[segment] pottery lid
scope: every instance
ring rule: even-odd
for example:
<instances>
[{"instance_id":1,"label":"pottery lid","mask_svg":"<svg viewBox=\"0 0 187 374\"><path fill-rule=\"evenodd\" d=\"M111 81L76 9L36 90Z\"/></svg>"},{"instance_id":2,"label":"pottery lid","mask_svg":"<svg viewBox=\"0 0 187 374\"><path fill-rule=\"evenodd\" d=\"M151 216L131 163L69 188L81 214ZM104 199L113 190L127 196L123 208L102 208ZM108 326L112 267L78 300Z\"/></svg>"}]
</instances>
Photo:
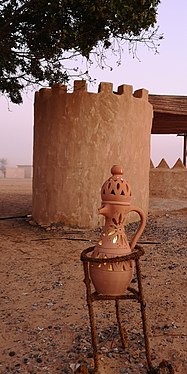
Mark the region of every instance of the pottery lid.
<instances>
[{"instance_id":1,"label":"pottery lid","mask_svg":"<svg viewBox=\"0 0 187 374\"><path fill-rule=\"evenodd\" d=\"M111 169L111 173L112 175L103 185L101 189L101 196L103 203L117 204L128 205L130 204L131 194L131 188L128 182L124 179L123 175L123 171L122 167L118 165L114 165Z\"/></svg>"}]
</instances>

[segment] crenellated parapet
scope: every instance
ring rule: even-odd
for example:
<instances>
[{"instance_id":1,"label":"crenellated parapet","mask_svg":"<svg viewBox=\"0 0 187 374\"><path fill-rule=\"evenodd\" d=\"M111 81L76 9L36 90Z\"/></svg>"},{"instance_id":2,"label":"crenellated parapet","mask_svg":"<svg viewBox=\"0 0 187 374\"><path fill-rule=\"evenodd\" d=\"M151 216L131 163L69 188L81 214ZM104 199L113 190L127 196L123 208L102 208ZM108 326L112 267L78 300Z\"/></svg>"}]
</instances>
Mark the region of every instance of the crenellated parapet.
<instances>
[{"instance_id":1,"label":"crenellated parapet","mask_svg":"<svg viewBox=\"0 0 187 374\"><path fill-rule=\"evenodd\" d=\"M175 163L172 168L172 170L177 169L182 170L186 170L186 168L183 163L181 159L179 158Z\"/></svg>"},{"instance_id":2,"label":"crenellated parapet","mask_svg":"<svg viewBox=\"0 0 187 374\"><path fill-rule=\"evenodd\" d=\"M112 83L100 82L97 93L88 92L86 80L74 81L73 92L68 92L66 85L56 84L51 88L42 88L35 96L34 145L33 205L33 218L40 224L46 224L58 222L81 227L96 227L101 224L97 211L100 204L99 190L100 186L110 171L111 165L118 164L122 165L133 190L134 205L139 205L147 214L149 201L150 138L153 112L152 106L148 100L148 91L144 89L133 91L133 86L125 84L121 85L114 92Z\"/></svg>"},{"instance_id":3,"label":"crenellated parapet","mask_svg":"<svg viewBox=\"0 0 187 374\"><path fill-rule=\"evenodd\" d=\"M154 165L152 160L150 160L150 166L151 170L153 168L158 170L163 169L170 169L168 170L181 169L186 170L186 168L183 163L181 159L179 157L172 167L169 166L167 162L163 157L157 166Z\"/></svg>"},{"instance_id":4,"label":"crenellated parapet","mask_svg":"<svg viewBox=\"0 0 187 374\"><path fill-rule=\"evenodd\" d=\"M150 169L150 196L155 197L169 198L180 199L187 199L187 170L180 158L179 158L171 168L163 158L155 168L152 162L152 166L153 165Z\"/></svg>"},{"instance_id":5,"label":"crenellated parapet","mask_svg":"<svg viewBox=\"0 0 187 374\"><path fill-rule=\"evenodd\" d=\"M37 92L35 94L35 102L40 99L51 99L56 95L62 95L66 94L69 96L80 94L86 94L90 95L90 94L94 95L105 94L117 95L119 96L123 95L127 96L132 99L134 98L136 99L140 99L144 100L148 102L149 97L148 92L146 89L139 89L133 92L133 86L124 84L119 86L118 85L117 91L113 91L113 84L108 82L101 82L98 87L98 93L89 92L87 82L83 80L76 80L78 81L74 81L74 83L73 92L68 92L68 89L66 85L61 84L57 83L55 84L50 88L42 88Z\"/></svg>"},{"instance_id":6,"label":"crenellated parapet","mask_svg":"<svg viewBox=\"0 0 187 374\"><path fill-rule=\"evenodd\" d=\"M151 159L150 160L150 169L153 169L155 167Z\"/></svg>"},{"instance_id":7,"label":"crenellated parapet","mask_svg":"<svg viewBox=\"0 0 187 374\"><path fill-rule=\"evenodd\" d=\"M162 158L162 159L158 165L157 168L162 169L169 169L169 166L164 158Z\"/></svg>"}]
</instances>

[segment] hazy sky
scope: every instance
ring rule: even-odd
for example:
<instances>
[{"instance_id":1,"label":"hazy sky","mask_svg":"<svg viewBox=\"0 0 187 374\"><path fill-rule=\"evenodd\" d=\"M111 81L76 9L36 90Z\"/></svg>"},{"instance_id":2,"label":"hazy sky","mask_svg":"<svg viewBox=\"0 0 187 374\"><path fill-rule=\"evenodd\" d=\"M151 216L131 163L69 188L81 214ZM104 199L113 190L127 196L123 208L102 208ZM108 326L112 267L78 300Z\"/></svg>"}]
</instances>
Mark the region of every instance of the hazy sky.
<instances>
[{"instance_id":1,"label":"hazy sky","mask_svg":"<svg viewBox=\"0 0 187 374\"><path fill-rule=\"evenodd\" d=\"M89 87L90 91L96 91L99 81L113 82L115 90L118 85L124 84L128 84L132 85L134 90L141 88L146 88L153 94L187 95L187 50L186 46L187 28L187 0L162 0L158 10L158 19L159 31L164 34L164 40L162 40L159 49L159 54L155 54L144 46L139 46L138 51L139 60L132 57L126 50L122 57L122 63L120 67L115 67L112 71L108 70L92 69L92 75L98 81L95 87ZM0 158L7 158L9 166L20 164L32 164L33 118L33 110L34 92L29 92L24 98L24 104L19 106L7 102L7 98L0 97L1 118L0 148ZM151 158L156 166L163 156L171 167L179 157L182 158L182 138L174 136L152 136L151 147Z\"/></svg>"}]
</instances>

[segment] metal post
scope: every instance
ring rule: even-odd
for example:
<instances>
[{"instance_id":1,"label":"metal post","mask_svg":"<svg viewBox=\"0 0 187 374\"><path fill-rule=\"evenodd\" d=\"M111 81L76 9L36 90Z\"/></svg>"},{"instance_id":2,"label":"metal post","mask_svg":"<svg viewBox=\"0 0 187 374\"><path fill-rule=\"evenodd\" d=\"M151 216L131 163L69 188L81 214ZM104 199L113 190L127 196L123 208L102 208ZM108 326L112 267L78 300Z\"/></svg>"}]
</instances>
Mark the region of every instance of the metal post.
<instances>
[{"instance_id":1,"label":"metal post","mask_svg":"<svg viewBox=\"0 0 187 374\"><path fill-rule=\"evenodd\" d=\"M186 164L187 150L187 134L184 134L184 140L183 155L183 163L186 168Z\"/></svg>"},{"instance_id":2,"label":"metal post","mask_svg":"<svg viewBox=\"0 0 187 374\"><path fill-rule=\"evenodd\" d=\"M176 135L179 136L183 136L184 141L183 142L183 163L186 168L186 164L187 150L187 133L183 133L181 134Z\"/></svg>"},{"instance_id":3,"label":"metal post","mask_svg":"<svg viewBox=\"0 0 187 374\"><path fill-rule=\"evenodd\" d=\"M146 316L146 312L145 307L146 309L146 304L144 298L142 285L141 278L141 271L139 259L135 259L136 267L138 283L138 287L140 295L140 299L141 313L142 317L143 329L145 345L146 355L148 366L150 371L154 369L153 368L151 360L150 348L148 334L147 323Z\"/></svg>"},{"instance_id":4,"label":"metal post","mask_svg":"<svg viewBox=\"0 0 187 374\"><path fill-rule=\"evenodd\" d=\"M116 310L116 315L119 331L121 339L123 349L128 348L128 336L125 328L122 328L121 321L121 314L120 309L119 300L118 298L115 302Z\"/></svg>"},{"instance_id":5,"label":"metal post","mask_svg":"<svg viewBox=\"0 0 187 374\"><path fill-rule=\"evenodd\" d=\"M83 262L84 270L85 277L84 282L86 286L87 294L87 302L89 313L90 324L91 330L91 335L93 351L94 365L94 372L98 372L97 371L99 367L99 360L97 343L96 328L96 326L94 316L93 304L91 294L91 282L89 277L88 262Z\"/></svg>"}]
</instances>

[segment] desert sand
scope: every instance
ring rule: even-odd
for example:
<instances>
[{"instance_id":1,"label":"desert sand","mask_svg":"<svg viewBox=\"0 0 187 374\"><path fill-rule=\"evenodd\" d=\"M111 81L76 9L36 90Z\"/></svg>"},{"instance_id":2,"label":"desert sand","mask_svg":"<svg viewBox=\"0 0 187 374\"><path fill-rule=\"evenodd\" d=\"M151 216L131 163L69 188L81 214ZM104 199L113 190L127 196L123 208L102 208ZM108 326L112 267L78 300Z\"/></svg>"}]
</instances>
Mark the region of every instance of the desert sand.
<instances>
[{"instance_id":1,"label":"desert sand","mask_svg":"<svg viewBox=\"0 0 187 374\"><path fill-rule=\"evenodd\" d=\"M1 299L0 308L0 373L45 374L61 373L72 374L82 362L91 371L93 360L88 313L86 298L83 269L80 257L82 250L94 244L99 238L100 230L86 230L55 225L48 227L39 227L32 221L32 191L31 180L0 180L0 288ZM142 242L153 242L142 245L146 252L141 261L143 283L146 305L152 361L156 368L163 359L171 363L176 373L187 374L187 316L186 309L187 270L186 251L187 202L180 200L168 200L151 198L146 228L141 238ZM143 374L147 372L141 317L138 303L130 301L121 301L122 319L129 336L129 347L125 351L122 349L116 323L113 302L109 301L94 303L99 345L100 360L106 373L125 374ZM137 227L135 223L125 228L129 238ZM133 288L137 285L136 276L133 280Z\"/></svg>"}]
</instances>

